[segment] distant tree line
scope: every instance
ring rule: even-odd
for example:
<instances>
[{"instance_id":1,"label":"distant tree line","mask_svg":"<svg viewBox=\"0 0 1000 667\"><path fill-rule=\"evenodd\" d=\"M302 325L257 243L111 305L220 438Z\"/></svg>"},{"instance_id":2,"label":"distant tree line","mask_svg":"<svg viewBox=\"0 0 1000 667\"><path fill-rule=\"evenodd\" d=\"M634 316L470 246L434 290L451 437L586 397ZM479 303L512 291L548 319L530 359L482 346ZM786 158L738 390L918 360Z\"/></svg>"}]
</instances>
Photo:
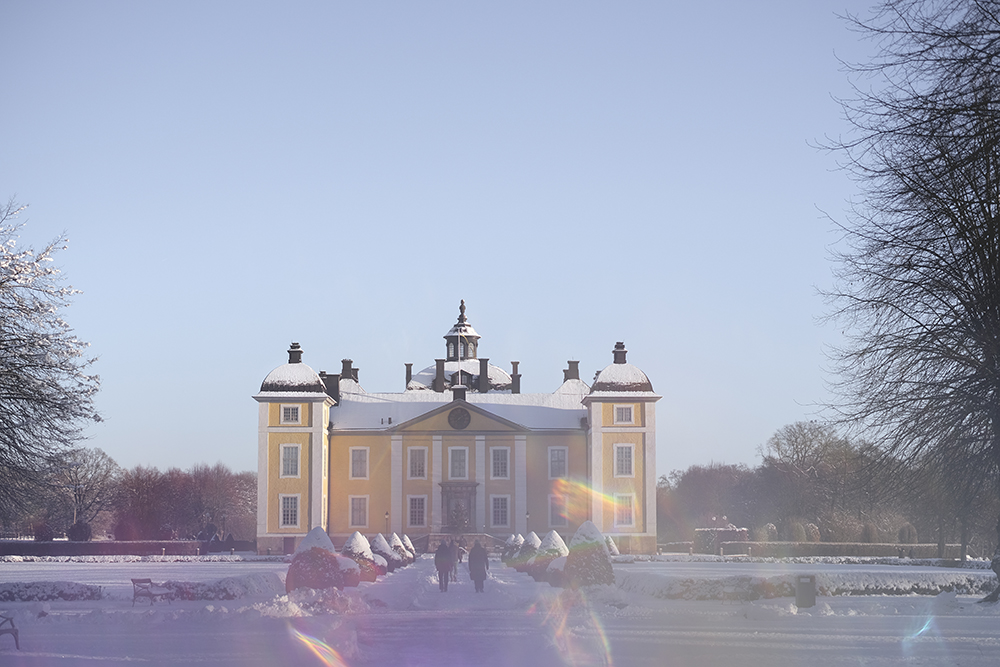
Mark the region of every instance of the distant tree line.
<instances>
[{"instance_id":1,"label":"distant tree line","mask_svg":"<svg viewBox=\"0 0 1000 667\"><path fill-rule=\"evenodd\" d=\"M256 535L256 472L235 473L222 463L212 466L200 464L185 470L173 468L163 472L154 467L138 466L125 470L98 448L76 448L51 457L44 473L25 481L20 503L0 507L0 525L5 536L30 536L43 540L65 536L73 540L113 537L120 540L223 539L230 535L239 540L254 540Z\"/></svg>"},{"instance_id":2,"label":"distant tree line","mask_svg":"<svg viewBox=\"0 0 1000 667\"><path fill-rule=\"evenodd\" d=\"M926 467L901 459L887 472L883 454L864 442L855 442L841 436L833 427L815 422L800 422L780 428L759 450L761 461L756 467L711 463L661 476L657 489L658 542L693 541L695 528L731 525L749 529L751 540L914 543L963 544L962 552L986 558L995 550L997 501L988 495L975 499L955 493L944 477L930 473Z\"/></svg>"}]
</instances>

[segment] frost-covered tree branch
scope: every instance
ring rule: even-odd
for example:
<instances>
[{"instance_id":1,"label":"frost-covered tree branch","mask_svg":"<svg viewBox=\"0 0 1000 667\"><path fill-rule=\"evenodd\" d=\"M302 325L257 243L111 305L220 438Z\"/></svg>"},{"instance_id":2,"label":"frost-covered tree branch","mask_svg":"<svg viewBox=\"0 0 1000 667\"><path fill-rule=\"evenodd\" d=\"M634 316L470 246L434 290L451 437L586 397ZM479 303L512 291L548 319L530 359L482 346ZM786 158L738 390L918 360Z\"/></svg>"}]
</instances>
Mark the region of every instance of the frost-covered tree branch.
<instances>
[{"instance_id":1,"label":"frost-covered tree branch","mask_svg":"<svg viewBox=\"0 0 1000 667\"><path fill-rule=\"evenodd\" d=\"M60 314L77 291L63 284L59 269L53 265L53 255L66 246L62 236L38 251L17 246L19 225L16 217L24 209L11 200L0 206L0 507L11 509L20 504L25 483L38 478L53 457L76 444L82 437L82 429L87 422L101 420L93 405L93 398L99 387L99 377L86 373L94 360L85 356L87 344L77 339Z\"/></svg>"}]
</instances>

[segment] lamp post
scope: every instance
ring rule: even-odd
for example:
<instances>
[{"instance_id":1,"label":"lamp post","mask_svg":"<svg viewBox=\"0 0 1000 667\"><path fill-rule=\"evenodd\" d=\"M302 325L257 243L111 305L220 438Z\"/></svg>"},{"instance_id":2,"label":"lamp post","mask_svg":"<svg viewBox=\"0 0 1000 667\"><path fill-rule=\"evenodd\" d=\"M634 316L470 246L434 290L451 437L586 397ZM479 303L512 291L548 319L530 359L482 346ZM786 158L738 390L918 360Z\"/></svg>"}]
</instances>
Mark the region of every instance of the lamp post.
<instances>
[{"instance_id":1,"label":"lamp post","mask_svg":"<svg viewBox=\"0 0 1000 667\"><path fill-rule=\"evenodd\" d=\"M526 525L524 530L529 531L528 524L530 517L530 512L526 510L525 515Z\"/></svg>"},{"instance_id":2,"label":"lamp post","mask_svg":"<svg viewBox=\"0 0 1000 667\"><path fill-rule=\"evenodd\" d=\"M388 537L389 527L389 513L390 512L386 511L384 517L385 515L385 533Z\"/></svg>"}]
</instances>

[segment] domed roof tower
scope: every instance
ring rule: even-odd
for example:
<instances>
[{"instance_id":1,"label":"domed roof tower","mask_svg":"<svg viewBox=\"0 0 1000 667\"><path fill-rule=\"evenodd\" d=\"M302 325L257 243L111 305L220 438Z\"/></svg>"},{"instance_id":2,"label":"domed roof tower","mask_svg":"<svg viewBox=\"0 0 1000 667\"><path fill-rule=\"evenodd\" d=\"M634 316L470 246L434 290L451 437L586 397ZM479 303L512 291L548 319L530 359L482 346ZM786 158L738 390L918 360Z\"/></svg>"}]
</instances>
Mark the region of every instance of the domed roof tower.
<instances>
[{"instance_id":1,"label":"domed roof tower","mask_svg":"<svg viewBox=\"0 0 1000 667\"><path fill-rule=\"evenodd\" d=\"M319 375L310 367L301 361L303 351L298 342L292 342L288 352L289 362L274 369L267 375L261 385L260 392L286 392L325 393L326 389Z\"/></svg>"}]
</instances>

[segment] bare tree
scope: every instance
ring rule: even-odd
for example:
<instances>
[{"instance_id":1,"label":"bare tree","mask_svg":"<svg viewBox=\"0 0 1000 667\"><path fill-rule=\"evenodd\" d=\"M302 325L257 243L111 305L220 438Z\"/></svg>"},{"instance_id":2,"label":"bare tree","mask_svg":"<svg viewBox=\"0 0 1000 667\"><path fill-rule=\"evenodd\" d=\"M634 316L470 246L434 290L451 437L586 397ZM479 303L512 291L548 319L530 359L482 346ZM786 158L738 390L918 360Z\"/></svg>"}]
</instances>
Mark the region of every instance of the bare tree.
<instances>
[{"instance_id":1,"label":"bare tree","mask_svg":"<svg viewBox=\"0 0 1000 667\"><path fill-rule=\"evenodd\" d=\"M902 465L934 468L958 500L973 502L985 489L995 497L1000 491L1000 24L1000 3L981 0L886 0L870 22L852 18L854 28L875 41L879 52L871 62L852 68L859 76L855 98L842 103L856 133L836 144L863 193L844 226L847 250L838 254L838 284L830 293L834 317L846 325L846 344L834 352L837 399L835 410L878 448L884 473L893 473ZM1000 576L1000 553L992 565ZM997 599L999 588L987 599Z\"/></svg>"},{"instance_id":2,"label":"bare tree","mask_svg":"<svg viewBox=\"0 0 1000 667\"><path fill-rule=\"evenodd\" d=\"M78 340L59 314L77 291L62 284L60 271L52 265L53 255L65 246L65 238L60 237L37 252L16 247L18 226L16 217L24 209L11 200L0 206L0 506L10 509L21 506L26 486L38 481L51 457L75 445L82 437L81 429L86 422L100 420L91 401L99 386L98 377L85 373L93 360L85 357L86 344Z\"/></svg>"}]
</instances>

